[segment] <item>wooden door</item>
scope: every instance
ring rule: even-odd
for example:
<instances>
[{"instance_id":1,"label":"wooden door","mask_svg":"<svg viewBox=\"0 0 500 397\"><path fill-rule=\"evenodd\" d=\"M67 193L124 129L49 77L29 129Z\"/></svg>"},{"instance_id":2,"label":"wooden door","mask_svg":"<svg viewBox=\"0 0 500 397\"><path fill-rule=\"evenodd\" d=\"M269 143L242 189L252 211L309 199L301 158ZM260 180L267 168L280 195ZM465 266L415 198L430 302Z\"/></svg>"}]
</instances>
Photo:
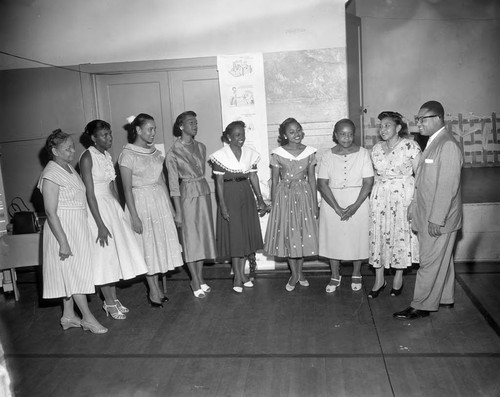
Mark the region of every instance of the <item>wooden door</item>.
<instances>
[{"instance_id":1,"label":"wooden door","mask_svg":"<svg viewBox=\"0 0 500 397\"><path fill-rule=\"evenodd\" d=\"M364 137L364 109L363 98L361 44L361 18L355 16L346 12L346 37L347 45L346 49L348 77L348 98L349 118L354 122L356 129L355 142L360 145L363 145Z\"/></svg>"},{"instance_id":2,"label":"wooden door","mask_svg":"<svg viewBox=\"0 0 500 397\"><path fill-rule=\"evenodd\" d=\"M123 146L127 143L126 118L131 115L136 115L142 112L147 113L155 118L157 129L156 144L163 144L167 152L174 142L173 127L177 115L187 110L193 110L197 115L199 129L197 139L207 146L207 156L222 147L220 138L222 134L222 120L220 95L217 70L215 64L213 66L187 67L177 67L173 70L169 70L168 65L162 65L165 70L157 71L133 71L128 68L126 73L113 74L107 69L105 74L95 73L96 101L98 117L109 122L113 131L114 140L111 152L115 163ZM215 189L210 167L206 167L206 176L212 191L213 199ZM139 66L144 68L144 63ZM215 198L213 201L215 210Z\"/></svg>"},{"instance_id":3,"label":"wooden door","mask_svg":"<svg viewBox=\"0 0 500 397\"><path fill-rule=\"evenodd\" d=\"M154 117L157 128L155 144L164 144L166 148L170 147L173 141L171 130L172 124L168 78L167 71L160 72L136 72L117 74L96 74L96 100L98 117L110 123L113 133L113 145L110 151L115 162L127 142L127 117L141 113L146 113Z\"/></svg>"}]
</instances>

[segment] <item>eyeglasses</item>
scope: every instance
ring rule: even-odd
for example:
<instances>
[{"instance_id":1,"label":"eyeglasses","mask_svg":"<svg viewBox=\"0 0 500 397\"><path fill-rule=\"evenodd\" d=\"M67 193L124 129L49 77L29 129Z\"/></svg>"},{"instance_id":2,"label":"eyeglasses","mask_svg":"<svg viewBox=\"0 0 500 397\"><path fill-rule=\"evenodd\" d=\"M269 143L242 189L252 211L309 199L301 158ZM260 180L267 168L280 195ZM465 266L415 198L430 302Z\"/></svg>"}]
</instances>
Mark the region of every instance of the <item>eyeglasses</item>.
<instances>
[{"instance_id":1,"label":"eyeglasses","mask_svg":"<svg viewBox=\"0 0 500 397\"><path fill-rule=\"evenodd\" d=\"M422 123L424 119L436 117L440 117L437 115L427 115L429 116L425 116L415 117L415 122L418 123Z\"/></svg>"}]
</instances>

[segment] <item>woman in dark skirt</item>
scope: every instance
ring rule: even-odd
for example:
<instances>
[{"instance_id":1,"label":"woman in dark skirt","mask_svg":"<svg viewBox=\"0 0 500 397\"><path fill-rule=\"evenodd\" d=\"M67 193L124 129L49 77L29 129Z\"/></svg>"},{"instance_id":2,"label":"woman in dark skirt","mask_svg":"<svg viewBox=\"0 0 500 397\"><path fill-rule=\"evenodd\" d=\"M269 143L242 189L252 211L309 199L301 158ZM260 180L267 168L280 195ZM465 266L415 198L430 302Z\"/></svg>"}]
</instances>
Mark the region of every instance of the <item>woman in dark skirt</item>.
<instances>
[{"instance_id":1,"label":"woman in dark skirt","mask_svg":"<svg viewBox=\"0 0 500 397\"><path fill-rule=\"evenodd\" d=\"M234 278L233 290L238 293L243 292L243 287L253 287L253 283L244 275L244 266L247 256L264 247L263 243L258 211L265 211L266 207L261 194L257 172L257 164L260 159L259 154L251 148L243 146L245 141L245 124L241 121L234 121L227 126L222 136L222 140L228 144L210 156L210 160L215 176L219 210L217 214L216 247L219 257L230 257L233 266ZM254 194L257 200L256 205Z\"/></svg>"}]
</instances>

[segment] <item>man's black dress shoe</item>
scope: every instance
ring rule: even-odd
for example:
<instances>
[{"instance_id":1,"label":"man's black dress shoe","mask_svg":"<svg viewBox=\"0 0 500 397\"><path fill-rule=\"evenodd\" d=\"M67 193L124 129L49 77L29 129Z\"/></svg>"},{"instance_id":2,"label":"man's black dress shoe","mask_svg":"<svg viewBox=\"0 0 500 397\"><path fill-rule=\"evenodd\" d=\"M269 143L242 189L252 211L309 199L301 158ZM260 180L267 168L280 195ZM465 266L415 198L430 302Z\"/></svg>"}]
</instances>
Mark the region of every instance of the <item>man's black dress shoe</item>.
<instances>
[{"instance_id":1,"label":"man's black dress shoe","mask_svg":"<svg viewBox=\"0 0 500 397\"><path fill-rule=\"evenodd\" d=\"M450 309L454 307L454 303L444 304L445 303L440 303L439 306L441 308L448 308Z\"/></svg>"},{"instance_id":2,"label":"man's black dress shoe","mask_svg":"<svg viewBox=\"0 0 500 397\"><path fill-rule=\"evenodd\" d=\"M408 308L402 311L394 313L393 315L396 319L407 320L416 319L429 316L429 311L416 309L412 307L408 307Z\"/></svg>"}]
</instances>

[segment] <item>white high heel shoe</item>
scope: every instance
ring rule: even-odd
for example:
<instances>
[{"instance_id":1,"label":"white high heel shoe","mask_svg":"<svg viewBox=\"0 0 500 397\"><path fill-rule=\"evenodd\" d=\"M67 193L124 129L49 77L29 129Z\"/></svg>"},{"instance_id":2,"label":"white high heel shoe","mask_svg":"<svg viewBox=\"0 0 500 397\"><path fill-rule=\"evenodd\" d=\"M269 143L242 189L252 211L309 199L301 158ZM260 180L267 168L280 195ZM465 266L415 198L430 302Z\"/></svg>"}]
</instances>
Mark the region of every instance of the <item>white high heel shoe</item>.
<instances>
[{"instance_id":1,"label":"white high heel shoe","mask_svg":"<svg viewBox=\"0 0 500 397\"><path fill-rule=\"evenodd\" d=\"M126 315L124 314L119 310L117 305L107 305L105 301L103 304L103 309L106 313L106 316L111 315L112 318L117 320L121 320L126 319Z\"/></svg>"},{"instance_id":2,"label":"white high heel shoe","mask_svg":"<svg viewBox=\"0 0 500 397\"><path fill-rule=\"evenodd\" d=\"M88 330L96 334L102 334L108 332L108 329L98 323L97 324L88 322L82 320L81 323L83 330L86 331Z\"/></svg>"},{"instance_id":3,"label":"white high heel shoe","mask_svg":"<svg viewBox=\"0 0 500 397\"><path fill-rule=\"evenodd\" d=\"M340 286L341 282L342 276L339 276L339 279L331 278L332 281L338 282L338 284L336 285L332 285L328 284L326 287L326 291L327 293L331 293L335 292L338 287Z\"/></svg>"},{"instance_id":4,"label":"white high heel shoe","mask_svg":"<svg viewBox=\"0 0 500 397\"><path fill-rule=\"evenodd\" d=\"M121 302L117 299L113 300L115 301L116 305L121 312L124 313L128 313L130 311L127 307L123 306Z\"/></svg>"},{"instance_id":5,"label":"white high heel shoe","mask_svg":"<svg viewBox=\"0 0 500 397\"><path fill-rule=\"evenodd\" d=\"M202 288L195 290L191 287L192 291L193 291L193 295L197 298L202 299L207 297L205 296L207 296Z\"/></svg>"},{"instance_id":6,"label":"white high heel shoe","mask_svg":"<svg viewBox=\"0 0 500 397\"><path fill-rule=\"evenodd\" d=\"M350 277L352 278L351 288L353 291L357 291L361 290L362 286L362 276L354 276ZM356 282L353 280L360 280Z\"/></svg>"}]
</instances>

